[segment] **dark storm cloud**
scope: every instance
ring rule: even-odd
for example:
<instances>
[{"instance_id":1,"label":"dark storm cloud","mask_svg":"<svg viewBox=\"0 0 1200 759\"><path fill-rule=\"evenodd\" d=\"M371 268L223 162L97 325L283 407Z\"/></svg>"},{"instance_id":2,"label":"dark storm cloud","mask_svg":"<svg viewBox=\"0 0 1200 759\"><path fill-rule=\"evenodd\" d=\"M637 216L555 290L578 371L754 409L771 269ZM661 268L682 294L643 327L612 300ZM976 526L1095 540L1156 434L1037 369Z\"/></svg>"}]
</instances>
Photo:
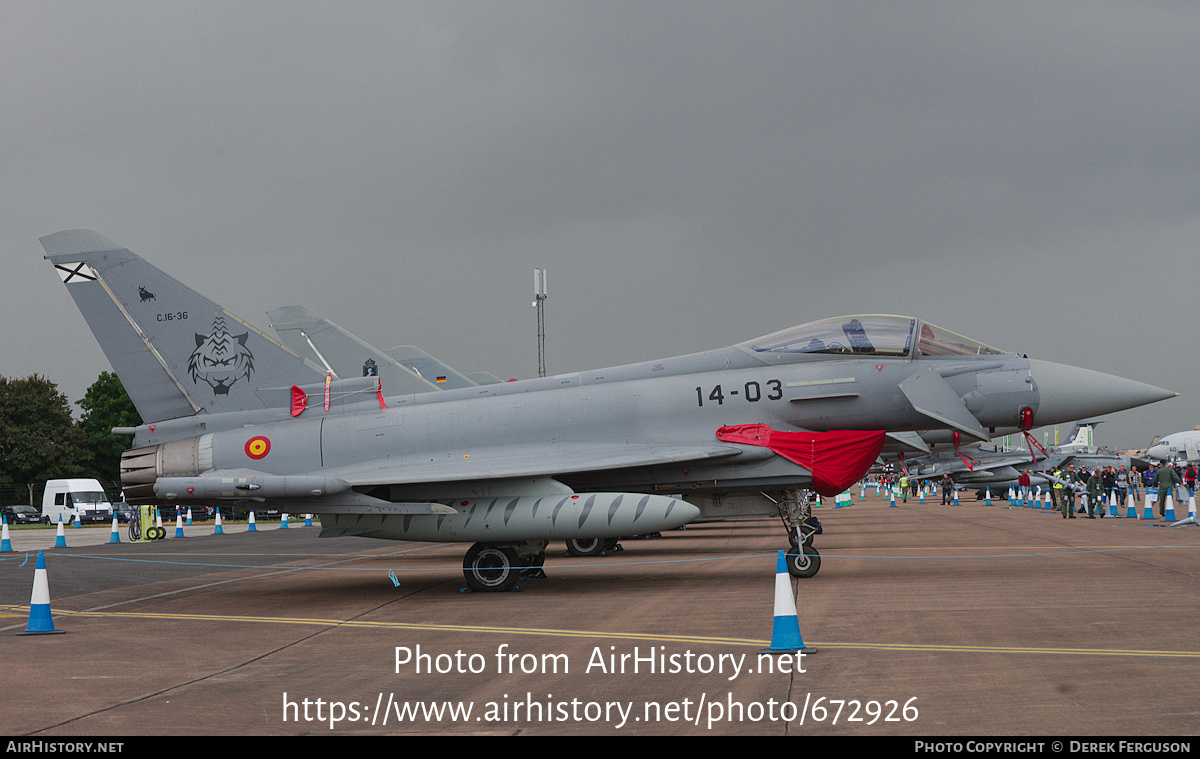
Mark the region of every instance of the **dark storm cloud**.
<instances>
[{"instance_id":1,"label":"dark storm cloud","mask_svg":"<svg viewBox=\"0 0 1200 759\"><path fill-rule=\"evenodd\" d=\"M40 253L36 237L71 226L95 227L263 328L265 310L289 303L308 305L374 344L416 343L461 368L530 377L535 368L530 270L549 267L548 350L550 371L566 371L723 345L808 319L856 311L912 312L999 346L1154 382L1190 396L1126 415L1101 429L1101 440L1131 445L1194 423L1196 387L1183 352L1161 348L1174 324L1151 315L1195 299L1200 165L1197 49L1200 11L1187 3L286 3L6 3L0 33L0 81L11 105L0 114L5 242L15 269L3 296L28 336L13 349L5 373L45 372L77 397L106 364Z\"/></svg>"}]
</instances>

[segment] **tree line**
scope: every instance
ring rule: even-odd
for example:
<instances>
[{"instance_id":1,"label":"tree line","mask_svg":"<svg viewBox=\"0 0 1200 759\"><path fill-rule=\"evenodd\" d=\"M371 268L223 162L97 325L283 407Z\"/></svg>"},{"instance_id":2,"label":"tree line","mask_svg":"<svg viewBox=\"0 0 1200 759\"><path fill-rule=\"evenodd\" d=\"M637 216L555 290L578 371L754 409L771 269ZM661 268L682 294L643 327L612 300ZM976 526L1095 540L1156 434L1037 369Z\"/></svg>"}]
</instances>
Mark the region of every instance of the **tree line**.
<instances>
[{"instance_id":1,"label":"tree line","mask_svg":"<svg viewBox=\"0 0 1200 759\"><path fill-rule=\"evenodd\" d=\"M0 485L28 485L41 487L48 478L91 477L104 482L119 480L121 453L130 447L133 438L112 435L113 427L135 427L143 422L116 375L105 370L77 402L82 410L81 419L75 421L68 398L47 378L37 375L21 378L0 377ZM26 498L19 497L8 502L26 502ZM8 487L3 491L12 492L14 488Z\"/></svg>"}]
</instances>

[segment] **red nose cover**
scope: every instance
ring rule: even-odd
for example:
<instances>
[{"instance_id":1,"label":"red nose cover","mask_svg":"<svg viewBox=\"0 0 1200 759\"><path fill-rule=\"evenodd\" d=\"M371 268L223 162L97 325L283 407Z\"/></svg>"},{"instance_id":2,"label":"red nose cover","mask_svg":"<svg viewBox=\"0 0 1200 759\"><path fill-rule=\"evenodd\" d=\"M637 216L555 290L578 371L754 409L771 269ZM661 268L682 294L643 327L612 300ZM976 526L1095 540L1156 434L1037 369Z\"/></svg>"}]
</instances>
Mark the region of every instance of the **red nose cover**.
<instances>
[{"instance_id":1,"label":"red nose cover","mask_svg":"<svg viewBox=\"0 0 1200 759\"><path fill-rule=\"evenodd\" d=\"M762 446L811 471L813 478L812 489L823 496L830 497L840 494L865 474L877 459L884 445L885 431L861 431L839 430L824 432L799 432L777 431L764 424L722 426L717 430L716 437L725 442Z\"/></svg>"}]
</instances>

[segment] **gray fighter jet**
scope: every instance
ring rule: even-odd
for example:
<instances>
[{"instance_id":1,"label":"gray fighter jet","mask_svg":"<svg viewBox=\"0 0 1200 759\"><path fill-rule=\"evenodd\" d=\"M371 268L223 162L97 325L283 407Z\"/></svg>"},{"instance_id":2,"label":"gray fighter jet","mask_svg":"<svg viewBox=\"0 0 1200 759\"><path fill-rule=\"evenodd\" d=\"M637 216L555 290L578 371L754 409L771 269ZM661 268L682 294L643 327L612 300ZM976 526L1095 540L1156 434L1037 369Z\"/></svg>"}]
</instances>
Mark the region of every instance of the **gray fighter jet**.
<instances>
[{"instance_id":1,"label":"gray fighter jet","mask_svg":"<svg viewBox=\"0 0 1200 759\"><path fill-rule=\"evenodd\" d=\"M1006 449L999 446L979 444L969 444L953 450L941 451L927 455L903 460L903 465L907 468L910 478L924 479L939 478L944 474L949 475L956 485L971 486L989 488L993 494L1003 493L1000 489L1017 480L1021 470L1035 471L1060 466L1070 457L1063 455L1048 456L1040 452L1031 453L1021 449ZM1035 485L1046 482L1042 479Z\"/></svg>"},{"instance_id":2,"label":"gray fighter jet","mask_svg":"<svg viewBox=\"0 0 1200 759\"><path fill-rule=\"evenodd\" d=\"M479 591L513 588L523 567L539 566L548 539L616 537L668 529L697 519L784 514L796 545L812 540L804 531L806 490L835 495L862 476L877 458L890 431L901 441L914 435L932 445L970 441L1135 407L1173 396L1170 391L1094 371L1009 354L910 316L864 315L820 320L712 351L558 376L387 397L377 376L338 378L130 252L91 230L67 230L41 238L43 247L146 423L130 430L135 446L123 457L122 480L130 500L272 508L321 514L322 534L473 543L463 562L468 586ZM789 564L795 574L815 575L820 556L810 548L792 548Z\"/></svg>"}]
</instances>

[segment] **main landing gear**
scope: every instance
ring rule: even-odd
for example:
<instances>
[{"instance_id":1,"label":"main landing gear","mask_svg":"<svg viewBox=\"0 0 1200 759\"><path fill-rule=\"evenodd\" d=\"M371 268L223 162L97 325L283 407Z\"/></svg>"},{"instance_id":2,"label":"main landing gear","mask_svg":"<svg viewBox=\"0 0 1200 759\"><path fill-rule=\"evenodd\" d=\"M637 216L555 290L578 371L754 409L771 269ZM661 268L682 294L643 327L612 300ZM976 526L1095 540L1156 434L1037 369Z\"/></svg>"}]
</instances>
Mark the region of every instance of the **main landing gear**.
<instances>
[{"instance_id":1,"label":"main landing gear","mask_svg":"<svg viewBox=\"0 0 1200 759\"><path fill-rule=\"evenodd\" d=\"M789 490L784 492L779 504L780 513L788 532L790 547L785 554L785 561L790 575L799 578L807 578L815 576L820 568L820 555L812 545L814 536L821 531L820 522L812 516L811 497L810 491Z\"/></svg>"},{"instance_id":2,"label":"main landing gear","mask_svg":"<svg viewBox=\"0 0 1200 759\"><path fill-rule=\"evenodd\" d=\"M618 538L580 538L566 540L568 555L575 557L590 557L599 556L616 549L618 542Z\"/></svg>"},{"instance_id":3,"label":"main landing gear","mask_svg":"<svg viewBox=\"0 0 1200 759\"><path fill-rule=\"evenodd\" d=\"M544 566L546 541L527 541L517 544L474 543L464 557L463 570L467 588L476 592L500 592L519 589L518 582L521 578L532 579L545 578Z\"/></svg>"}]
</instances>

